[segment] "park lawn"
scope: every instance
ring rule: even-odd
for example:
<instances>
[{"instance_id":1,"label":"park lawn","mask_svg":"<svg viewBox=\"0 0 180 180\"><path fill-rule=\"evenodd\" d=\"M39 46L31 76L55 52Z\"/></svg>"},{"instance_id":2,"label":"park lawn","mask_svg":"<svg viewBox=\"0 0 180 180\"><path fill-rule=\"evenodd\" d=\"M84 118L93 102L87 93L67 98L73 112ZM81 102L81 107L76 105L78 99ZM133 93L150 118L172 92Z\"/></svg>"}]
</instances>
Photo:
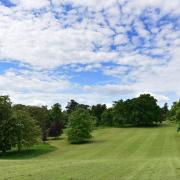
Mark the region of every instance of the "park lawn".
<instances>
[{"instance_id":1,"label":"park lawn","mask_svg":"<svg viewBox=\"0 0 180 180\"><path fill-rule=\"evenodd\" d=\"M150 128L107 128L95 130L93 134L93 142L88 144L74 145L68 144L64 134L59 140L53 140L49 141L49 144L39 145L28 151L23 152L22 156L12 153L5 157L0 157L0 179L13 180L62 180L95 180L132 180L156 180L160 179L165 180L171 180L180 179L180 134L177 133L175 125L167 124L160 127Z\"/></svg>"}]
</instances>

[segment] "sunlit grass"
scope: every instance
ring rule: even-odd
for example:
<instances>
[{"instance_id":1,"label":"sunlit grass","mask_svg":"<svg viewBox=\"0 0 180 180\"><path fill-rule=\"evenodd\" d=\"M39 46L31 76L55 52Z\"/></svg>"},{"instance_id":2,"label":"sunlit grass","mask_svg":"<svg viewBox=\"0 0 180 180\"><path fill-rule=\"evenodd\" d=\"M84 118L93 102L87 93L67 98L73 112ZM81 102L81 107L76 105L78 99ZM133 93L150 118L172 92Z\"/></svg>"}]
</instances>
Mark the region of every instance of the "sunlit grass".
<instances>
[{"instance_id":1,"label":"sunlit grass","mask_svg":"<svg viewBox=\"0 0 180 180\"><path fill-rule=\"evenodd\" d=\"M15 179L51 180L72 179L76 180L83 179L101 179L103 180L120 179L124 180L129 179L143 180L148 179L165 179L169 180L180 179L180 134L177 133L175 125L165 125L161 127L147 128L105 128L94 131L92 142L87 144L73 145L68 144L65 134L59 140L50 140L48 144L38 145L28 151L24 151L22 155L18 154L8 154L8 157L1 158L0 163L0 179Z\"/></svg>"}]
</instances>

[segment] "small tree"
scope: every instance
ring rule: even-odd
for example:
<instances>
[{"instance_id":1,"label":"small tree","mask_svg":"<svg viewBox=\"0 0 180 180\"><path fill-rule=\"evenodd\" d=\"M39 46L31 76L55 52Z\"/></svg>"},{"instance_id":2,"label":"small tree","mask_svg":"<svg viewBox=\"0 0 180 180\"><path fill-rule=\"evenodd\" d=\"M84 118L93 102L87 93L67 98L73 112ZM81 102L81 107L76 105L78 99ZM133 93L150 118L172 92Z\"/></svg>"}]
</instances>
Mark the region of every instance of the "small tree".
<instances>
[{"instance_id":1,"label":"small tree","mask_svg":"<svg viewBox=\"0 0 180 180\"><path fill-rule=\"evenodd\" d=\"M94 119L86 109L81 108L77 108L76 110L72 112L69 118L69 123L68 136L68 140L71 144L75 144L87 142L92 138L91 133L93 129L94 123Z\"/></svg>"}]
</instances>

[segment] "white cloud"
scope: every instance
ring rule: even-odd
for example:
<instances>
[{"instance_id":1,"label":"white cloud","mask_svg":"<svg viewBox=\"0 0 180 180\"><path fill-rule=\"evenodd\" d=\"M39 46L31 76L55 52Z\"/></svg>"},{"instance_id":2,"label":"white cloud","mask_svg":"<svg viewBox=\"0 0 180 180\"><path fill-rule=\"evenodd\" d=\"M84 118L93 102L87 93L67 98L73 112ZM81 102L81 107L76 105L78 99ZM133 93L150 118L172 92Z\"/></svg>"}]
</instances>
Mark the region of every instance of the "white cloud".
<instances>
[{"instance_id":1,"label":"white cloud","mask_svg":"<svg viewBox=\"0 0 180 180\"><path fill-rule=\"evenodd\" d=\"M179 48L180 42L179 40L180 34L178 30L174 30L174 24L177 23L170 20L161 26L157 26L157 21L166 14L177 17L179 13L180 0L173 0L170 4L168 0L149 0L145 1L135 0L132 1L118 0L89 0L51 0L55 7L51 7L48 0L29 1L25 0L12 0L17 6L10 8L0 5L0 61L17 61L28 66L32 66L32 71L25 71L9 70L5 73L0 75L0 93L9 93L15 102L20 102L34 104L45 103L49 104L56 101L62 101L65 105L65 101L70 98L75 98L83 103L104 102L108 103L116 98L124 97L143 92L152 92L159 100L164 101L169 100L166 94L170 92L175 92L179 97L180 87L178 81L180 75L179 62L180 52ZM71 82L70 78L64 79L64 77L53 75L49 75L49 71L63 65L70 65L75 71L79 73L83 71L100 71L105 75L121 79L119 82L93 85L86 86L84 85L76 87L75 83ZM145 8L149 8L146 12L152 23L149 32L143 23L139 18ZM63 14L64 9L60 5L71 3L77 8ZM138 35L131 38L126 33L132 30L133 25ZM102 65L106 62L116 63L116 67L106 66ZM115 50L111 51L109 49L112 44L117 46ZM159 14L154 12L154 8L161 8ZM136 48L142 45L141 38L143 38L144 44L142 49ZM74 93L75 86L80 93ZM153 57L149 55L160 55L161 57ZM102 94L107 97L102 99ZM37 11L37 15L31 10ZM38 9L44 9L41 13Z\"/></svg>"},{"instance_id":2,"label":"white cloud","mask_svg":"<svg viewBox=\"0 0 180 180\"><path fill-rule=\"evenodd\" d=\"M106 85L90 86L85 86L84 89L86 91L94 92L98 94L102 94L103 96L103 94L111 96L124 95L126 95L134 93L134 89L132 89L132 87L127 85L123 85L111 84L106 84Z\"/></svg>"}]
</instances>

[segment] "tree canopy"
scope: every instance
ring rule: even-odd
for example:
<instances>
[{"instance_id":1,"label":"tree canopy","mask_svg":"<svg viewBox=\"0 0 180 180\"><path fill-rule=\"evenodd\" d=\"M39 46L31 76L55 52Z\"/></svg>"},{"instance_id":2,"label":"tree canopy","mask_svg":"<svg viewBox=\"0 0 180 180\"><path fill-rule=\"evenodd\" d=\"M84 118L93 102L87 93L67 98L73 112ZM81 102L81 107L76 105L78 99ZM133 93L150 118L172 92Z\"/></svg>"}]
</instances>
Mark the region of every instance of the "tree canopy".
<instances>
[{"instance_id":1,"label":"tree canopy","mask_svg":"<svg viewBox=\"0 0 180 180\"><path fill-rule=\"evenodd\" d=\"M18 148L18 151L22 151L20 150L24 147L29 147L33 145L34 144L38 143L38 142L40 135L40 129L38 125L36 124L35 120L31 117L29 113L25 111L24 111L19 110L14 113L13 119L15 123L14 130L15 141L14 141Z\"/></svg>"},{"instance_id":2,"label":"tree canopy","mask_svg":"<svg viewBox=\"0 0 180 180\"><path fill-rule=\"evenodd\" d=\"M38 141L40 131L38 126L36 123L27 111L26 112L24 108L22 108L23 106L20 107L24 110L16 110L19 108L12 108L12 104L9 97L7 96L0 96L0 150L4 153L8 150L9 150L13 147L17 147L19 151L24 147L30 146L34 144Z\"/></svg>"},{"instance_id":3,"label":"tree canopy","mask_svg":"<svg viewBox=\"0 0 180 180\"><path fill-rule=\"evenodd\" d=\"M63 132L63 116L61 108L61 105L58 103L57 103L53 105L50 111L50 117L51 123L49 128L48 135L51 137L56 137L60 136Z\"/></svg>"},{"instance_id":4,"label":"tree canopy","mask_svg":"<svg viewBox=\"0 0 180 180\"><path fill-rule=\"evenodd\" d=\"M7 96L0 96L0 150L4 153L8 150L10 150L14 145L15 147L15 142L14 131L15 123L12 117L13 113L12 111L11 104L12 104L9 97Z\"/></svg>"},{"instance_id":5,"label":"tree canopy","mask_svg":"<svg viewBox=\"0 0 180 180\"><path fill-rule=\"evenodd\" d=\"M97 126L102 125L102 117L101 117L103 113L107 108L105 104L101 105L102 104L96 104L98 105L93 105L91 108L91 114L97 118L96 126L97 124Z\"/></svg>"},{"instance_id":6,"label":"tree canopy","mask_svg":"<svg viewBox=\"0 0 180 180\"><path fill-rule=\"evenodd\" d=\"M93 121L94 119L86 109L82 108L77 108L76 110L72 112L69 118L68 135L68 141L73 144L83 143L88 141L92 138L91 133L93 129L94 121Z\"/></svg>"},{"instance_id":7,"label":"tree canopy","mask_svg":"<svg viewBox=\"0 0 180 180\"><path fill-rule=\"evenodd\" d=\"M133 126L151 126L161 123L162 119L161 112L161 108L157 105L157 101L154 97L149 94L143 94L136 98L130 99L129 99L125 101L121 100L114 103L113 108L113 125L116 126L124 126L128 125Z\"/></svg>"}]
</instances>

